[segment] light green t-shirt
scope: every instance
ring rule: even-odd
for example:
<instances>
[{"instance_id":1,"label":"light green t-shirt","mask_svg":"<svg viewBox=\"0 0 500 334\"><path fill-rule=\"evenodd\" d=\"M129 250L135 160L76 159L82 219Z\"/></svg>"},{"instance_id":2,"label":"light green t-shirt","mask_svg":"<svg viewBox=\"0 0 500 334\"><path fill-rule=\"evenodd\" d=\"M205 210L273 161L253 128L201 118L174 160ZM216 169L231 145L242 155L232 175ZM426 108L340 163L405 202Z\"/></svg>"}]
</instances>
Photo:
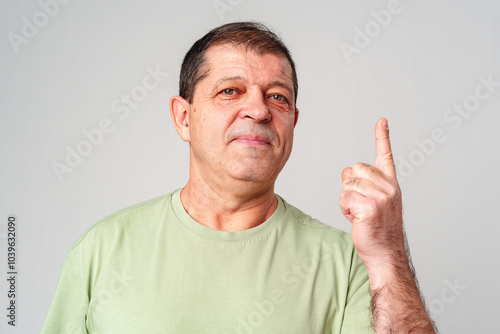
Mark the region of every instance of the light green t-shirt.
<instances>
[{"instance_id":1,"label":"light green t-shirt","mask_svg":"<svg viewBox=\"0 0 500 334\"><path fill-rule=\"evenodd\" d=\"M179 334L190 333L270 333L274 334L339 333L374 333L371 326L370 291L366 268L357 255L349 234L319 222L290 205L278 196L278 207L269 219L257 227L238 232L224 232L208 228L194 221L184 209L180 200L180 189L170 194L122 210L97 223L71 248L64 264L54 298L41 333L120 333L172 333Z\"/></svg>"}]
</instances>

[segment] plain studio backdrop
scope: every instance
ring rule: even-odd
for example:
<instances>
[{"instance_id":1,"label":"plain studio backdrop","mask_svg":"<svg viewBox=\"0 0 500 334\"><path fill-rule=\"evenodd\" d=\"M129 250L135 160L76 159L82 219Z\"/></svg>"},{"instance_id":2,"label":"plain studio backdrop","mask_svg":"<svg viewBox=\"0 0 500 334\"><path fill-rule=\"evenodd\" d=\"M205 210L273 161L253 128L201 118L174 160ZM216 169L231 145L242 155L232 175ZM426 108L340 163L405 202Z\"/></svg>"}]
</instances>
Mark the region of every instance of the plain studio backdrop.
<instances>
[{"instance_id":1,"label":"plain studio backdrop","mask_svg":"<svg viewBox=\"0 0 500 334\"><path fill-rule=\"evenodd\" d=\"M167 101L178 91L178 77L182 58L194 41L216 26L238 20L255 20L268 24L283 37L295 59L298 68L300 118L296 128L294 151L277 182L276 191L293 205L326 223L350 232L350 223L340 214L341 170L357 162L374 163L374 124L381 117L387 117L404 199L405 224L419 281L428 306L442 333L495 333L500 312L498 218L500 148L500 2L454 0L348 1L269 1L259 0L139 1L25 0L0 3L1 30L0 209L0 307L0 333L38 333L48 310L67 251L91 225L112 212L184 186L188 175L188 145L180 140L171 122ZM16 244L15 327L8 324L9 289L7 259L7 229L10 216L16 217Z\"/></svg>"}]
</instances>

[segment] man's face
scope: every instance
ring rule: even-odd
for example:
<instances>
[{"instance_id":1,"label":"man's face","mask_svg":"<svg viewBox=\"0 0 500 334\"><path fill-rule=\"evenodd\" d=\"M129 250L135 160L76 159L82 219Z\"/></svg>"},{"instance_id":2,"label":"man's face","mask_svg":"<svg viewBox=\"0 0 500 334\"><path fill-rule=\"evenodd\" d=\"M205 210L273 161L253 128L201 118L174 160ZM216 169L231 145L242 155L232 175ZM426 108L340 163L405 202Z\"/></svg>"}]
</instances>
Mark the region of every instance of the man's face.
<instances>
[{"instance_id":1,"label":"man's face","mask_svg":"<svg viewBox=\"0 0 500 334\"><path fill-rule=\"evenodd\" d=\"M219 45L207 50L204 70L208 70L208 75L197 84L188 113L189 131L189 139L191 151L191 166L203 177L213 178L218 182L226 182L232 179L261 182L272 184L290 156L293 139L293 132L298 114L295 109L293 85L290 63L284 57L268 54L259 55L242 47L234 47L230 45Z\"/></svg>"}]
</instances>

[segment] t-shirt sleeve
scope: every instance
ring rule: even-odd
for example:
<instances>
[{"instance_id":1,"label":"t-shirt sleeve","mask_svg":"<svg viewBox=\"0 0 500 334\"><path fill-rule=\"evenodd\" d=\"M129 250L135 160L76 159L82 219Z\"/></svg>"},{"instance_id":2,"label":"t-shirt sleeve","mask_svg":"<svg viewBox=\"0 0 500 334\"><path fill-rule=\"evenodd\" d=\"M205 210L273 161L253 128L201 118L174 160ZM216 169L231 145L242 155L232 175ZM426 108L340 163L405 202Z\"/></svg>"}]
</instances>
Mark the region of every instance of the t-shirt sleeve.
<instances>
[{"instance_id":1,"label":"t-shirt sleeve","mask_svg":"<svg viewBox=\"0 0 500 334\"><path fill-rule=\"evenodd\" d=\"M364 284L357 290L347 303L345 310L341 333L357 334L374 333L371 308L371 295L369 282L367 279Z\"/></svg>"},{"instance_id":2,"label":"t-shirt sleeve","mask_svg":"<svg viewBox=\"0 0 500 334\"><path fill-rule=\"evenodd\" d=\"M349 282L349 287L348 296L345 307L343 320L341 329L341 333L346 334L363 334L374 333L371 303L371 292L366 267L359 257L356 251L354 251Z\"/></svg>"},{"instance_id":3,"label":"t-shirt sleeve","mask_svg":"<svg viewBox=\"0 0 500 334\"><path fill-rule=\"evenodd\" d=\"M86 315L89 302L89 288L82 274L82 270L84 265L81 260L80 247L74 247L69 252L63 265L53 300L41 331L42 334L77 334L88 333L86 325Z\"/></svg>"}]
</instances>

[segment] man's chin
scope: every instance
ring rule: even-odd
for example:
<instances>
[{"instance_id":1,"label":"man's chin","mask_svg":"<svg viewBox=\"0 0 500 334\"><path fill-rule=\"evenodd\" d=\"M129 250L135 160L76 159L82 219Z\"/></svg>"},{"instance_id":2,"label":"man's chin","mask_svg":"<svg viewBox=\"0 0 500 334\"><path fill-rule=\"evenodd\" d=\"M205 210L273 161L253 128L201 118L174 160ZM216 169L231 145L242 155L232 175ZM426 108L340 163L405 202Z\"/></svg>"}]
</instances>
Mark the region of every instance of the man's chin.
<instances>
[{"instance_id":1,"label":"man's chin","mask_svg":"<svg viewBox=\"0 0 500 334\"><path fill-rule=\"evenodd\" d=\"M261 164L255 164L253 165L249 163L238 166L239 168L232 169L231 174L233 178L240 181L244 181L261 183L265 183L271 180L275 179L278 172L275 167L266 166Z\"/></svg>"}]
</instances>

